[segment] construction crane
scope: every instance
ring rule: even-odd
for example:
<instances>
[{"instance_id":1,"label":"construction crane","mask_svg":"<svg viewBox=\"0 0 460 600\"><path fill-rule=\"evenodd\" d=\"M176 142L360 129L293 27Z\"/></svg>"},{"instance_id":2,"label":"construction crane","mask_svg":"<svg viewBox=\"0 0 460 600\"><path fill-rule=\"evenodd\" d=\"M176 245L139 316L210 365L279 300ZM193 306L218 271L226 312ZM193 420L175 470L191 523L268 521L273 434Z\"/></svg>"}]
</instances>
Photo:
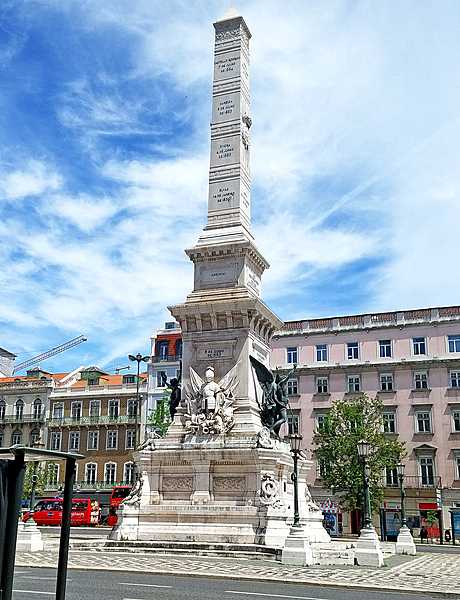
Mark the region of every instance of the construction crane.
<instances>
[{"instance_id":1,"label":"construction crane","mask_svg":"<svg viewBox=\"0 0 460 600\"><path fill-rule=\"evenodd\" d=\"M87 341L87 338L81 335L47 351L33 357L16 365L13 370L13 374L17 373L17 372L46 360L49 358L76 346L82 343Z\"/></svg>"}]
</instances>

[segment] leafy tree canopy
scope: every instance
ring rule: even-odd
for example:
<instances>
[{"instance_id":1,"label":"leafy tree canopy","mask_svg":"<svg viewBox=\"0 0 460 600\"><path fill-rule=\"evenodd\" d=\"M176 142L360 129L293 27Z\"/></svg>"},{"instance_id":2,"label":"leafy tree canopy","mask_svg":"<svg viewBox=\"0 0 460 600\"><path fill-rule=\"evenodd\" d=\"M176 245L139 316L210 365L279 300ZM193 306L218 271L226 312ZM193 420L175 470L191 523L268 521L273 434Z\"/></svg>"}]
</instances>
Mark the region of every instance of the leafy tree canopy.
<instances>
[{"instance_id":1,"label":"leafy tree canopy","mask_svg":"<svg viewBox=\"0 0 460 600\"><path fill-rule=\"evenodd\" d=\"M54 463L50 462L42 462L34 464L33 462L27 462L24 480L23 495L24 498L29 498L31 493L32 487L33 477L35 474L37 478L36 482L35 491L36 496L42 496L45 490L45 487L54 472Z\"/></svg>"},{"instance_id":2,"label":"leafy tree canopy","mask_svg":"<svg viewBox=\"0 0 460 600\"><path fill-rule=\"evenodd\" d=\"M163 438L168 429L171 422L169 407L171 388L166 388L162 397L162 398L158 400L155 410L149 417L148 421L150 425L152 425L154 430Z\"/></svg>"},{"instance_id":3,"label":"leafy tree canopy","mask_svg":"<svg viewBox=\"0 0 460 600\"><path fill-rule=\"evenodd\" d=\"M362 507L362 497L364 482L363 467L358 455L357 446L359 441L365 440L371 445L371 453L368 459L369 473L369 486L373 509L377 509L382 502L384 484L383 475L386 467L394 468L405 453L404 444L383 433L382 421L383 403L379 398L371 399L363 393L359 395L334 402L323 423L314 436L315 453L320 466L321 478L325 485L335 492L341 493L341 505L346 511Z\"/></svg>"}]
</instances>

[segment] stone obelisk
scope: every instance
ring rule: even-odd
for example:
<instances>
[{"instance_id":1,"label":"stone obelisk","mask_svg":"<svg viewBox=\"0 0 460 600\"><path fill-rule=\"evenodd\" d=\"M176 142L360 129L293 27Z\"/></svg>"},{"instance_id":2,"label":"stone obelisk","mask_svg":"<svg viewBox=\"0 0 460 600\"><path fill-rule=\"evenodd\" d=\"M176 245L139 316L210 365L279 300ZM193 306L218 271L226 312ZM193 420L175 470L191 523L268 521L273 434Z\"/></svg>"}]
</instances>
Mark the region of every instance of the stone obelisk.
<instances>
[{"instance_id":1,"label":"stone obelisk","mask_svg":"<svg viewBox=\"0 0 460 600\"><path fill-rule=\"evenodd\" d=\"M202 377L207 366L213 366L216 379L223 377L234 365L238 364L238 383L234 416L236 422L231 435L252 435L260 430L259 406L249 362L250 353L268 366L270 337L283 324L260 299L261 277L268 264L255 245L251 231L250 182L250 130L249 45L251 34L243 18L239 16L230 16L215 23L215 37L208 209L206 225L194 247L185 251L194 264L194 288L184 303L169 308L181 326L183 334L183 391L189 388L190 366Z\"/></svg>"},{"instance_id":2,"label":"stone obelisk","mask_svg":"<svg viewBox=\"0 0 460 600\"><path fill-rule=\"evenodd\" d=\"M185 251L194 265L194 288L183 303L169 308L181 326L183 337L182 400L165 437L151 440L135 455L141 477L131 495L123 504L118 525L111 534L111 539L254 544L282 547L289 532L288 523L292 516L293 488L291 478L292 460L288 444L272 438L261 422L261 390L250 365L250 356L269 367L269 340L282 323L259 298L261 277L268 264L255 245L251 231L249 157L250 153L249 30L242 16L231 15L215 23L215 39L208 211L206 224L195 246ZM310 515L309 536L314 542L329 539L321 525L322 515ZM305 479L308 462L299 471L300 509L308 513L308 496Z\"/></svg>"}]
</instances>

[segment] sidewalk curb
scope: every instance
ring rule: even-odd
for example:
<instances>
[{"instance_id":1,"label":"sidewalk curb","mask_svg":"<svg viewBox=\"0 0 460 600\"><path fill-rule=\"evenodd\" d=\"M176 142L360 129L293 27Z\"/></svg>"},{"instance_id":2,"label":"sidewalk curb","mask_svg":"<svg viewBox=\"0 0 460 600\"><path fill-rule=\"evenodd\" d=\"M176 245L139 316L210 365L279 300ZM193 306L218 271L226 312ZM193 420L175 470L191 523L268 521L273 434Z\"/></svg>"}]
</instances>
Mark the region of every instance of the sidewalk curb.
<instances>
[{"instance_id":1,"label":"sidewalk curb","mask_svg":"<svg viewBox=\"0 0 460 600\"><path fill-rule=\"evenodd\" d=\"M243 574L238 576L230 574L221 574L216 572L198 573L188 572L188 573L165 569L158 570L154 568L129 570L125 568L109 567L105 568L88 566L73 566L69 565L68 570L93 571L108 571L113 572L140 573L186 577L217 579L225 579L237 581L259 581L264 582L271 581L281 583L301 585L303 584L315 587L327 587L341 589L345 588L348 589L352 588L364 591L383 591L381 586L362 585L355 583L340 583L336 581L331 582L327 580L320 581L316 579L309 580L307 579L299 580L294 578L276 577ZM460 600L460 594L455 592L448 592L433 590L427 590L411 588L404 588L394 587L390 585L385 587L385 593L399 593L423 595L435 597L441 597ZM57 566L41 565L28 565L18 563L16 567L43 568L50 568L57 569Z\"/></svg>"}]
</instances>

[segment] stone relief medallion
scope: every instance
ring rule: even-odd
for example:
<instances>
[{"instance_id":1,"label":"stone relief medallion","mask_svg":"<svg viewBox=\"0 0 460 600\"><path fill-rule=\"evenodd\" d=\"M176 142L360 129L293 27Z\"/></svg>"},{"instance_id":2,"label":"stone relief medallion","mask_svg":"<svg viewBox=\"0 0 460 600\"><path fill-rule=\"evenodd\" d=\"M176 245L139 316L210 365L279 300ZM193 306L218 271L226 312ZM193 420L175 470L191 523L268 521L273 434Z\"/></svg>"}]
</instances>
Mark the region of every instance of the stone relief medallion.
<instances>
[{"instance_id":1,"label":"stone relief medallion","mask_svg":"<svg viewBox=\"0 0 460 600\"><path fill-rule=\"evenodd\" d=\"M279 485L273 474L269 472L264 472L266 473L262 473L261 481L261 485L259 493L260 504L274 508L281 509L285 507L279 495Z\"/></svg>"},{"instance_id":2,"label":"stone relief medallion","mask_svg":"<svg viewBox=\"0 0 460 600\"><path fill-rule=\"evenodd\" d=\"M233 410L234 406L234 392L238 384L237 372L238 363L218 382L215 381L215 373L212 365L205 370L205 379L203 380L194 369L190 366L190 387L186 389L186 404L185 413L181 419L186 432L199 435L216 435L228 433L234 425Z\"/></svg>"}]
</instances>

